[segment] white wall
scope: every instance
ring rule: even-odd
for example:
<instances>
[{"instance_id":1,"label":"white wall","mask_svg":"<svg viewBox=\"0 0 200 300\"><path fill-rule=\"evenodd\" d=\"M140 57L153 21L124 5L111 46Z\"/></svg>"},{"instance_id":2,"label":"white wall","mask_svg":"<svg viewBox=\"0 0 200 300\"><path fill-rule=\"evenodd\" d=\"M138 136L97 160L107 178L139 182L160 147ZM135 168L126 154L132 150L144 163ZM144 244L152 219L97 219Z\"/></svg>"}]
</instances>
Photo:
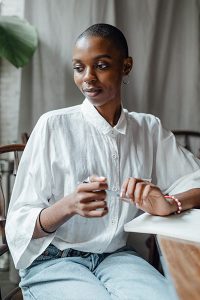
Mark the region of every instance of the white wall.
<instances>
[{"instance_id":1,"label":"white wall","mask_svg":"<svg viewBox=\"0 0 200 300\"><path fill-rule=\"evenodd\" d=\"M16 141L18 133L17 131L18 127L18 121L19 99L20 95L21 75L21 70L17 69L8 62L1 59L0 62L0 144L4 144ZM16 15L22 17L24 14L24 0L0 0L1 8L0 15Z\"/></svg>"}]
</instances>

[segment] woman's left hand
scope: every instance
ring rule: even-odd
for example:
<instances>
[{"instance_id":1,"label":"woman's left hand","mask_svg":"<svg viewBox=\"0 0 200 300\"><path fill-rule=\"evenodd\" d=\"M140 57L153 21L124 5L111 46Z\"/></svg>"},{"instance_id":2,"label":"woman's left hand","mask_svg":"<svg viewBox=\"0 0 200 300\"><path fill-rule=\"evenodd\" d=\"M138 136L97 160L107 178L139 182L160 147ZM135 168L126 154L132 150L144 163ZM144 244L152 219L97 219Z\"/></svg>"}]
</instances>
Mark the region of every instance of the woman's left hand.
<instances>
[{"instance_id":1,"label":"woman's left hand","mask_svg":"<svg viewBox=\"0 0 200 300\"><path fill-rule=\"evenodd\" d=\"M176 211L176 208L175 203L171 203L167 201L159 188L150 182L141 179L135 178L127 178L124 182L121 189L121 198L128 198L132 200L136 205L138 208L153 215L157 215L162 216L168 215Z\"/></svg>"}]
</instances>

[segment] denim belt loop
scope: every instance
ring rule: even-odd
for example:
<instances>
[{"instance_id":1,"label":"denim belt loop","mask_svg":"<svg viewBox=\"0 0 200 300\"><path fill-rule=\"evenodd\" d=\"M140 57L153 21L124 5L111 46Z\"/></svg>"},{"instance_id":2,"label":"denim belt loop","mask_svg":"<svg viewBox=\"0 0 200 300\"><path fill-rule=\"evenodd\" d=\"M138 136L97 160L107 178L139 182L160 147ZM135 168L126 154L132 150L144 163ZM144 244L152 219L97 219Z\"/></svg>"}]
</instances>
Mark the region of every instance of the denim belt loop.
<instances>
[{"instance_id":1,"label":"denim belt loop","mask_svg":"<svg viewBox=\"0 0 200 300\"><path fill-rule=\"evenodd\" d=\"M84 258L86 258L90 256L92 254L90 252L86 252L80 251L80 256Z\"/></svg>"},{"instance_id":2,"label":"denim belt loop","mask_svg":"<svg viewBox=\"0 0 200 300\"><path fill-rule=\"evenodd\" d=\"M65 257L70 256L69 253L71 249L64 249L66 250L61 250L60 258L61 256L61 258Z\"/></svg>"},{"instance_id":3,"label":"denim belt loop","mask_svg":"<svg viewBox=\"0 0 200 300\"><path fill-rule=\"evenodd\" d=\"M92 254L89 252L85 252L77 250L70 248L71 249L62 250L60 254L60 257L76 257L74 256L79 257L77 256L81 257L86 258L90 256Z\"/></svg>"},{"instance_id":4,"label":"denim belt loop","mask_svg":"<svg viewBox=\"0 0 200 300\"><path fill-rule=\"evenodd\" d=\"M62 250L61 253L60 257L62 258L65 257L65 250Z\"/></svg>"}]
</instances>

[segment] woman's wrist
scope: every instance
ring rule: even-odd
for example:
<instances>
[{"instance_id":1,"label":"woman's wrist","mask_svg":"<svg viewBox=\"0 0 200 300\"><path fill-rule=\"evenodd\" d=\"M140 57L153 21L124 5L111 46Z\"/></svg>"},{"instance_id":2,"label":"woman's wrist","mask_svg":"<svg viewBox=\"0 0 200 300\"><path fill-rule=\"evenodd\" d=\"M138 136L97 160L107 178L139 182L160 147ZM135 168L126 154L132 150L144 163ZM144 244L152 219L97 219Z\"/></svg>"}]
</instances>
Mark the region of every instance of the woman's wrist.
<instances>
[{"instance_id":1,"label":"woman's wrist","mask_svg":"<svg viewBox=\"0 0 200 300\"><path fill-rule=\"evenodd\" d=\"M63 223L67 221L70 218L76 214L74 202L74 196L75 195L71 194L64 197L59 201L56 203L55 204L55 208L59 215L59 219L62 220Z\"/></svg>"},{"instance_id":2,"label":"woman's wrist","mask_svg":"<svg viewBox=\"0 0 200 300\"><path fill-rule=\"evenodd\" d=\"M56 229L55 229L52 231L47 230L44 226L41 220L42 216L41 218L42 212L47 208L43 208L43 210L42 208L38 216L38 221L40 228L44 233L48 234L52 234L56 232Z\"/></svg>"},{"instance_id":3,"label":"woman's wrist","mask_svg":"<svg viewBox=\"0 0 200 300\"><path fill-rule=\"evenodd\" d=\"M41 238L50 234L52 234L62 225L75 214L72 208L72 204L71 198L70 196L66 196L51 206L41 209L41 210L37 218L36 224L33 235L33 239Z\"/></svg>"},{"instance_id":4,"label":"woman's wrist","mask_svg":"<svg viewBox=\"0 0 200 300\"><path fill-rule=\"evenodd\" d=\"M184 211L190 209L196 208L200 208L200 190L199 188L195 188L182 193L176 194L174 196L181 204L181 211ZM171 205L170 210L171 208L171 213L172 213L176 212L177 208L177 201L172 200L168 199L168 200ZM166 196L168 196L167 194Z\"/></svg>"},{"instance_id":5,"label":"woman's wrist","mask_svg":"<svg viewBox=\"0 0 200 300\"><path fill-rule=\"evenodd\" d=\"M68 219L76 214L77 214L75 204L75 199L74 201L75 196L74 193L71 194L64 197L59 201L60 209L64 210L63 211L63 218Z\"/></svg>"},{"instance_id":6,"label":"woman's wrist","mask_svg":"<svg viewBox=\"0 0 200 300\"><path fill-rule=\"evenodd\" d=\"M171 204L172 208L172 212L170 213L180 214L182 211L182 204L180 200L176 197L173 195L165 195L164 197L167 202Z\"/></svg>"}]
</instances>

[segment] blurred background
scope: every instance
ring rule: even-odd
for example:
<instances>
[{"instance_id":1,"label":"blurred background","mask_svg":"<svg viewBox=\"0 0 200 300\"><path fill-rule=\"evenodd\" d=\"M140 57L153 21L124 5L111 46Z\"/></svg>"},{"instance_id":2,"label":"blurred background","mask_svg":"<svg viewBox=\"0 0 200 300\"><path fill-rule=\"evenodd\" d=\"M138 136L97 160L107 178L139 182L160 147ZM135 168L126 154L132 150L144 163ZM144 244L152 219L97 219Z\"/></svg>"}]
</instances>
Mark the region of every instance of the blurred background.
<instances>
[{"instance_id":1,"label":"blurred background","mask_svg":"<svg viewBox=\"0 0 200 300\"><path fill-rule=\"evenodd\" d=\"M84 97L78 90L73 81L73 72L71 60L74 43L78 35L92 24L102 22L114 25L123 31L127 39L129 47L129 54L134 58L134 66L129 79L129 84L123 86L123 104L128 110L153 114L159 117L165 127L171 130L189 130L200 131L200 0L56 0L0 0L0 15L18 16L27 20L36 28L38 34L39 42L37 49L29 63L22 69L18 69L4 59L0 59L0 145L20 141L22 132L30 134L39 117L47 111L70 106L82 103ZM12 263L7 256L0 260L0 283L8 290L17 284L19 279ZM141 244L139 252L147 255Z\"/></svg>"},{"instance_id":2,"label":"blurred background","mask_svg":"<svg viewBox=\"0 0 200 300\"><path fill-rule=\"evenodd\" d=\"M123 105L131 111L151 113L159 117L166 128L173 129L187 129L199 131L200 127L200 103L199 99L200 91L200 0L194 0L83 0L0 0L1 6L1 15L17 15L28 20L37 30L39 38L39 46L29 64L21 70L16 68L5 60L0 60L0 145L16 141L23 131L30 133L41 114L47 111L78 104L83 101L83 97L73 82L73 74L71 56L75 39L81 32L94 23L103 22L115 25L121 29L127 38L130 54L134 60L134 65L130 78L129 84L123 87Z\"/></svg>"}]
</instances>

